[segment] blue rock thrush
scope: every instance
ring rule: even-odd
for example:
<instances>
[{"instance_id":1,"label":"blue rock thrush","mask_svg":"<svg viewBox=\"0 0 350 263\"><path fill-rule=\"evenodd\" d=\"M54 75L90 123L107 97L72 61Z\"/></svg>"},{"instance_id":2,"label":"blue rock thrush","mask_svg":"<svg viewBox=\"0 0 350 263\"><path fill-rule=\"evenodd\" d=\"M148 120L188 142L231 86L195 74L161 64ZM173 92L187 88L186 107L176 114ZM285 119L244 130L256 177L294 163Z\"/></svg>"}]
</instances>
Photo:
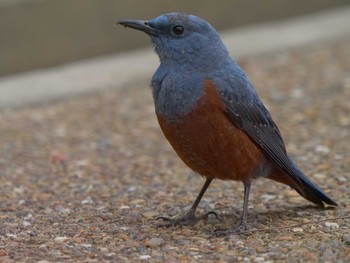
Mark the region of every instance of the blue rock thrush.
<instances>
[{"instance_id":1,"label":"blue rock thrush","mask_svg":"<svg viewBox=\"0 0 350 263\"><path fill-rule=\"evenodd\" d=\"M231 229L219 230L218 235L242 232L247 228L247 212L249 192L252 180L260 177L268 178L287 185L294 189L304 198L321 207L326 205L337 206L337 203L330 198L300 170L287 153L281 134L270 114L259 98L253 86L241 68L230 56L217 31L206 21L198 17L181 13L169 13L147 21L141 20L120 20L118 24L145 32L149 35L160 60L160 64L151 81L156 114L163 133L179 156L192 170L206 178L206 182L188 213L184 217L170 220L168 225L183 225L194 223L206 216L196 217L195 211L206 190L214 178L225 180L235 180L242 181L244 185L244 199L242 217L239 225Z\"/></svg>"}]
</instances>

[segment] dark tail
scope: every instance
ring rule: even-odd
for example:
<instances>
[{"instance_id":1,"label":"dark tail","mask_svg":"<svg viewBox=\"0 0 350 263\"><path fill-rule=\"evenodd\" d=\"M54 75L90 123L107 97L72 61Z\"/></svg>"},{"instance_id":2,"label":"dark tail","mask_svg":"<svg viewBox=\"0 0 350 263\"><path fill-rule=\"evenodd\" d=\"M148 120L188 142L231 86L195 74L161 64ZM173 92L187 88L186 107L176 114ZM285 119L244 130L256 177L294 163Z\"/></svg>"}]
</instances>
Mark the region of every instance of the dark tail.
<instances>
[{"instance_id":1,"label":"dark tail","mask_svg":"<svg viewBox=\"0 0 350 263\"><path fill-rule=\"evenodd\" d=\"M302 196L306 199L317 205L321 207L325 207L325 205L338 206L338 204L329 197L314 183L297 167L294 162L290 159L293 166L293 174L288 173L284 171L284 172L279 171L271 174L268 178L288 185L294 189Z\"/></svg>"}]
</instances>

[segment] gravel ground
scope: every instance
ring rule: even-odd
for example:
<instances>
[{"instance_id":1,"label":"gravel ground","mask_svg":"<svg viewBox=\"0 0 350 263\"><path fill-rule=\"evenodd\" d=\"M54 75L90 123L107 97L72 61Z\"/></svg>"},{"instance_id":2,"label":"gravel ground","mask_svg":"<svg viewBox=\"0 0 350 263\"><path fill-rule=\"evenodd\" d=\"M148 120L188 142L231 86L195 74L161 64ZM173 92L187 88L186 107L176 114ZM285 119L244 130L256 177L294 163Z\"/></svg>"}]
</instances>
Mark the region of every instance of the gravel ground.
<instances>
[{"instance_id":1,"label":"gravel ground","mask_svg":"<svg viewBox=\"0 0 350 263\"><path fill-rule=\"evenodd\" d=\"M220 214L221 220L211 218L194 226L178 228L156 228L161 222L154 220L159 215L175 216L186 212L204 182L202 178L194 175L177 157L164 138L156 122L148 80L136 82L130 86L74 98L45 105L34 106L0 113L0 183L1 187L0 208L0 262L39 262L77 261L90 262L113 261L127 262L145 260L162 262L196 261L293 262L350 262L349 184L350 176L350 38L341 41L285 52L240 60L281 130L289 151L303 170L339 203L339 208L324 210L316 208L286 186L267 180L256 180L252 187L248 221L250 231L243 234L225 237L213 237L213 229L232 226L238 222L243 200L243 187L241 183L214 181L202 201L198 213L214 210Z\"/></svg>"}]
</instances>

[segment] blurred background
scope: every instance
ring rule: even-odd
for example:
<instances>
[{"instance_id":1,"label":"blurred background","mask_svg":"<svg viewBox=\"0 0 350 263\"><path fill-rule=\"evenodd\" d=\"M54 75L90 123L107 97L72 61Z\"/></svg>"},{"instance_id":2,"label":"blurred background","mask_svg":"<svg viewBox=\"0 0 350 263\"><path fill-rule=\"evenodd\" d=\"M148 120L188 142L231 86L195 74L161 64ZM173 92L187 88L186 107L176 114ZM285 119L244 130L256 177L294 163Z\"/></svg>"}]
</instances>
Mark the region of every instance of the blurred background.
<instances>
[{"instance_id":1,"label":"blurred background","mask_svg":"<svg viewBox=\"0 0 350 263\"><path fill-rule=\"evenodd\" d=\"M211 22L218 29L232 28L244 25L260 23L333 8L349 4L349 0L232 0L213 1L207 0L194 0L190 1L180 0L175 1L155 0L141 1L129 0L5 0L0 0L0 76L4 76L35 69L52 66L76 60L137 48L148 44L149 40L141 34L136 34L130 30L126 30L123 34L118 34L114 25L117 20L128 18L149 19L166 12L181 11L200 16Z\"/></svg>"}]
</instances>

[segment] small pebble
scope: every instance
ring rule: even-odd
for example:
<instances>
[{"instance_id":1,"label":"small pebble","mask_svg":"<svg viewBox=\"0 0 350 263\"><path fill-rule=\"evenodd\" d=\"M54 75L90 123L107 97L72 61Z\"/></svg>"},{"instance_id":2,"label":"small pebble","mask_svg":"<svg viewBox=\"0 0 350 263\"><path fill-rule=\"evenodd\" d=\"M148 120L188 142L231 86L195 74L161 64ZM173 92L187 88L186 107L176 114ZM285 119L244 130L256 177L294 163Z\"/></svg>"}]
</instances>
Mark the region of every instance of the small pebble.
<instances>
[{"instance_id":1,"label":"small pebble","mask_svg":"<svg viewBox=\"0 0 350 263\"><path fill-rule=\"evenodd\" d=\"M155 248L153 247L158 247L164 244L164 240L160 238L151 238L151 239L146 241L145 244L148 247Z\"/></svg>"},{"instance_id":2,"label":"small pebble","mask_svg":"<svg viewBox=\"0 0 350 263\"><path fill-rule=\"evenodd\" d=\"M349 180L347 178L343 176L339 176L337 179L341 182L345 183L346 182Z\"/></svg>"},{"instance_id":3,"label":"small pebble","mask_svg":"<svg viewBox=\"0 0 350 263\"><path fill-rule=\"evenodd\" d=\"M278 196L270 194L263 194L262 193L261 198L265 200L263 201L269 201L274 199Z\"/></svg>"},{"instance_id":4,"label":"small pebble","mask_svg":"<svg viewBox=\"0 0 350 263\"><path fill-rule=\"evenodd\" d=\"M76 163L76 165L81 167L88 166L89 162L88 160L77 160Z\"/></svg>"},{"instance_id":5,"label":"small pebble","mask_svg":"<svg viewBox=\"0 0 350 263\"><path fill-rule=\"evenodd\" d=\"M350 246L350 235L346 235L344 236L343 237L343 242L346 244L344 245Z\"/></svg>"},{"instance_id":6,"label":"small pebble","mask_svg":"<svg viewBox=\"0 0 350 263\"><path fill-rule=\"evenodd\" d=\"M301 216L307 215L311 214L307 211L298 211L296 212L298 216Z\"/></svg>"},{"instance_id":7,"label":"small pebble","mask_svg":"<svg viewBox=\"0 0 350 263\"><path fill-rule=\"evenodd\" d=\"M304 231L303 228L299 227L296 227L291 230L294 232L303 232Z\"/></svg>"},{"instance_id":8,"label":"small pebble","mask_svg":"<svg viewBox=\"0 0 350 263\"><path fill-rule=\"evenodd\" d=\"M61 216L69 216L71 214L72 210L70 208L66 208L61 206L57 208L57 210Z\"/></svg>"},{"instance_id":9,"label":"small pebble","mask_svg":"<svg viewBox=\"0 0 350 263\"><path fill-rule=\"evenodd\" d=\"M145 203L145 200L143 199L135 199L131 201L130 202L131 205L135 205L143 203Z\"/></svg>"},{"instance_id":10,"label":"small pebble","mask_svg":"<svg viewBox=\"0 0 350 263\"><path fill-rule=\"evenodd\" d=\"M20 194L24 193L24 188L22 187L15 187L13 190L14 193L19 194Z\"/></svg>"},{"instance_id":11,"label":"small pebble","mask_svg":"<svg viewBox=\"0 0 350 263\"><path fill-rule=\"evenodd\" d=\"M153 218L157 216L159 214L157 212L153 211L150 211L142 213L143 216L147 218Z\"/></svg>"},{"instance_id":12,"label":"small pebble","mask_svg":"<svg viewBox=\"0 0 350 263\"><path fill-rule=\"evenodd\" d=\"M25 220L22 222L22 225L25 227L31 226L31 223Z\"/></svg>"},{"instance_id":13,"label":"small pebble","mask_svg":"<svg viewBox=\"0 0 350 263\"><path fill-rule=\"evenodd\" d=\"M264 257L256 257L254 260L254 262L266 262Z\"/></svg>"},{"instance_id":14,"label":"small pebble","mask_svg":"<svg viewBox=\"0 0 350 263\"><path fill-rule=\"evenodd\" d=\"M105 258L106 257L110 259L116 256L116 253L107 253L109 254L105 254Z\"/></svg>"},{"instance_id":15,"label":"small pebble","mask_svg":"<svg viewBox=\"0 0 350 263\"><path fill-rule=\"evenodd\" d=\"M127 191L129 192L133 192L138 188L135 186L131 186L129 187L128 187Z\"/></svg>"},{"instance_id":16,"label":"small pebble","mask_svg":"<svg viewBox=\"0 0 350 263\"><path fill-rule=\"evenodd\" d=\"M316 145L315 152L323 154L327 154L331 151L330 150L327 146L322 145L318 145L317 147Z\"/></svg>"},{"instance_id":17,"label":"small pebble","mask_svg":"<svg viewBox=\"0 0 350 263\"><path fill-rule=\"evenodd\" d=\"M209 212L210 211L214 211L215 209L215 204L213 203L207 203L206 205L205 203L204 211Z\"/></svg>"},{"instance_id":18,"label":"small pebble","mask_svg":"<svg viewBox=\"0 0 350 263\"><path fill-rule=\"evenodd\" d=\"M299 99L303 97L304 95L304 91L300 88L296 88L292 90L291 90L290 94L292 98L297 99Z\"/></svg>"},{"instance_id":19,"label":"small pebble","mask_svg":"<svg viewBox=\"0 0 350 263\"><path fill-rule=\"evenodd\" d=\"M91 248L93 246L90 244L84 243L86 244L80 244L81 247L87 248Z\"/></svg>"},{"instance_id":20,"label":"small pebble","mask_svg":"<svg viewBox=\"0 0 350 263\"><path fill-rule=\"evenodd\" d=\"M55 237L53 241L56 243L63 243L67 241L68 239L68 237L60 236L56 237Z\"/></svg>"},{"instance_id":21,"label":"small pebble","mask_svg":"<svg viewBox=\"0 0 350 263\"><path fill-rule=\"evenodd\" d=\"M324 179L328 177L323 173L314 173L313 176L318 179Z\"/></svg>"},{"instance_id":22,"label":"small pebble","mask_svg":"<svg viewBox=\"0 0 350 263\"><path fill-rule=\"evenodd\" d=\"M236 242L237 245L240 246L244 245L244 242L242 240L239 240ZM236 236L236 235L234 235L232 236L232 239L234 236ZM238 235L237 235L238 236ZM231 239L230 239L231 240Z\"/></svg>"},{"instance_id":23,"label":"small pebble","mask_svg":"<svg viewBox=\"0 0 350 263\"><path fill-rule=\"evenodd\" d=\"M104 247L101 247L99 248L101 252L108 252L108 248Z\"/></svg>"},{"instance_id":24,"label":"small pebble","mask_svg":"<svg viewBox=\"0 0 350 263\"><path fill-rule=\"evenodd\" d=\"M335 230L339 228L339 225L337 223L331 222L325 222L325 226L331 230Z\"/></svg>"},{"instance_id":25,"label":"small pebble","mask_svg":"<svg viewBox=\"0 0 350 263\"><path fill-rule=\"evenodd\" d=\"M45 244L41 244L38 248L42 250L45 250L49 247Z\"/></svg>"},{"instance_id":26,"label":"small pebble","mask_svg":"<svg viewBox=\"0 0 350 263\"><path fill-rule=\"evenodd\" d=\"M28 214L23 218L26 220L33 218L33 215L29 213L30 214Z\"/></svg>"},{"instance_id":27,"label":"small pebble","mask_svg":"<svg viewBox=\"0 0 350 263\"><path fill-rule=\"evenodd\" d=\"M81 201L82 206L83 205L88 204L92 204L93 202L92 198L90 197L88 197L88 198Z\"/></svg>"},{"instance_id":28,"label":"small pebble","mask_svg":"<svg viewBox=\"0 0 350 263\"><path fill-rule=\"evenodd\" d=\"M22 200L24 199L18 201L18 205L24 205L26 202L26 200Z\"/></svg>"},{"instance_id":29,"label":"small pebble","mask_svg":"<svg viewBox=\"0 0 350 263\"><path fill-rule=\"evenodd\" d=\"M55 211L54 210L48 207L47 208L46 207L44 211L45 213L46 214L51 214Z\"/></svg>"},{"instance_id":30,"label":"small pebble","mask_svg":"<svg viewBox=\"0 0 350 263\"><path fill-rule=\"evenodd\" d=\"M151 258L151 256L149 255L143 255L139 256L139 259L143 260L147 260Z\"/></svg>"}]
</instances>

